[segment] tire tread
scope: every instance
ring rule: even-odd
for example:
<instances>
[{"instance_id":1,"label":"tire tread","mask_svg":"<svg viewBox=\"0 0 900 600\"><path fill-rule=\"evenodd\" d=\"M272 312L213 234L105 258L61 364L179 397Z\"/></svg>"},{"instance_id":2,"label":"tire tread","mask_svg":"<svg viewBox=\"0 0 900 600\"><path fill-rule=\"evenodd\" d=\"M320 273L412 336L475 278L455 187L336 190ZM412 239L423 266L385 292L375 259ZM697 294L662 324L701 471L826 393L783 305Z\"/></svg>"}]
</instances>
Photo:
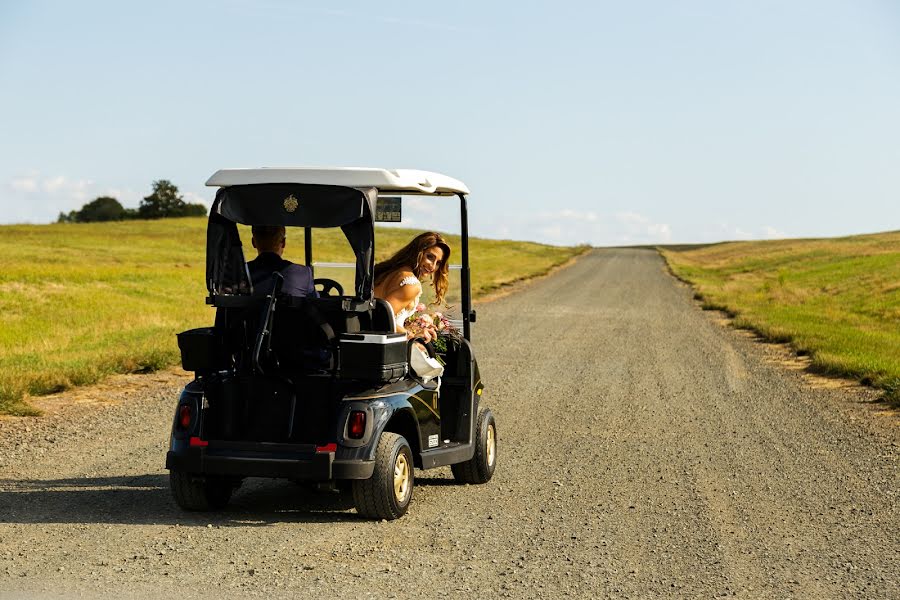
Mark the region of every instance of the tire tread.
<instances>
[{"instance_id":1,"label":"tire tread","mask_svg":"<svg viewBox=\"0 0 900 600\"><path fill-rule=\"evenodd\" d=\"M371 478L363 480L354 480L352 488L354 502L358 513L362 516L367 518L392 520L402 516L406 511L406 506L398 510L393 500L393 460L395 448L401 444L409 448L408 443L404 437L398 434L390 432L385 432L380 436L375 455L375 468ZM410 469L413 469L412 460L410 460Z\"/></svg>"},{"instance_id":2,"label":"tire tread","mask_svg":"<svg viewBox=\"0 0 900 600\"><path fill-rule=\"evenodd\" d=\"M488 419L494 426L496 443L496 424L490 409L481 409L478 414L475 431L477 437L475 445L475 453L471 460L451 465L451 470L457 482L468 484L483 484L490 480L494 471L487 465L486 448L486 428Z\"/></svg>"}]
</instances>

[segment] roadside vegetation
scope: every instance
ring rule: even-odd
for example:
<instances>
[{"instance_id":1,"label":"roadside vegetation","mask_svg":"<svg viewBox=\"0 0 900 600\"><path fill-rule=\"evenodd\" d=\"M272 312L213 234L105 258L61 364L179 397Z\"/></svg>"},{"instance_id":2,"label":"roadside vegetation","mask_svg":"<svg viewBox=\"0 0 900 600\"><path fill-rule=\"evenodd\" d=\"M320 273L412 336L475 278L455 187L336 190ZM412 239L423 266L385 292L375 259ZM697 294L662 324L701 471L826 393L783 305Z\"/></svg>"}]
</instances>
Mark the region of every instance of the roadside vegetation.
<instances>
[{"instance_id":1,"label":"roadside vegetation","mask_svg":"<svg viewBox=\"0 0 900 600\"><path fill-rule=\"evenodd\" d=\"M115 373L151 371L180 363L175 332L211 324L214 310L204 304L206 218L185 218L150 221L130 220L106 223L0 226L0 414L34 414L25 396L52 393L77 385L88 384ZM541 274L583 252L586 247L556 247L524 242L471 239L473 290L476 299L503 286ZM339 230L316 231L316 259L320 261L346 261L346 242ZM389 228L378 228L378 261L405 245L417 231ZM302 231L290 230L286 258L301 260L303 244ZM246 229L242 230L247 258L254 256ZM459 236L448 236L454 249L459 248Z\"/></svg>"},{"instance_id":2,"label":"roadside vegetation","mask_svg":"<svg viewBox=\"0 0 900 600\"><path fill-rule=\"evenodd\" d=\"M81 209L59 214L57 223L79 223L117 221L133 219L154 219L193 216L206 216L207 210L203 204L185 202L177 187L168 180L153 181L151 194L143 198L137 209L126 208L115 198L108 196L101 196L83 205Z\"/></svg>"},{"instance_id":3,"label":"roadside vegetation","mask_svg":"<svg viewBox=\"0 0 900 600\"><path fill-rule=\"evenodd\" d=\"M787 240L725 243L690 249L662 248L661 252L675 275L692 284L704 308L723 310L734 318L735 326L752 330L767 340L788 343L798 354L810 356L812 370L823 374L850 378L884 390L888 401L900 403L900 231L831 239Z\"/></svg>"}]
</instances>

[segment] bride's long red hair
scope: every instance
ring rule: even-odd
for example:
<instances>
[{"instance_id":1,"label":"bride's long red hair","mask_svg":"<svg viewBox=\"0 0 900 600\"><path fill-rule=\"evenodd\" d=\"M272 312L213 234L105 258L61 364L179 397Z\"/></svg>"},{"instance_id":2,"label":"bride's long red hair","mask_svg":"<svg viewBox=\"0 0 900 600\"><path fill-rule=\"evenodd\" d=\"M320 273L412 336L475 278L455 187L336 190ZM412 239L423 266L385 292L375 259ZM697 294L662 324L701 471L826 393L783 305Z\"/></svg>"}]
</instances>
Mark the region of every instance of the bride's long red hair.
<instances>
[{"instance_id":1,"label":"bride's long red hair","mask_svg":"<svg viewBox=\"0 0 900 600\"><path fill-rule=\"evenodd\" d=\"M416 237L388 259L375 265L374 270L374 285L378 285L390 274L398 270L411 270L417 278L421 275L419 268L422 258L426 250L433 247L440 247L443 251L443 257L431 277L435 292L435 300L437 304L442 304L449 286L449 260L451 252L450 246L440 233L434 232L424 232Z\"/></svg>"}]
</instances>

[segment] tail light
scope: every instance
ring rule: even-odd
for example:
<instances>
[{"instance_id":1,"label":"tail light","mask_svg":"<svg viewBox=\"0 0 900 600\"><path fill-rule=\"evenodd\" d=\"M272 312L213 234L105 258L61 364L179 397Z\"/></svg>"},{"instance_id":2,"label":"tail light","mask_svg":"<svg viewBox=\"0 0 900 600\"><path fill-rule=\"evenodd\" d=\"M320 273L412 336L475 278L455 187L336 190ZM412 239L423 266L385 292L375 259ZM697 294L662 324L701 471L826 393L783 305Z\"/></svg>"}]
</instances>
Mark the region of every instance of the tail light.
<instances>
[{"instance_id":1,"label":"tail light","mask_svg":"<svg viewBox=\"0 0 900 600\"><path fill-rule=\"evenodd\" d=\"M191 406L187 404L184 404L179 407L178 414L178 424L179 428L183 430L187 430L191 424L192 418L192 411Z\"/></svg>"},{"instance_id":2,"label":"tail light","mask_svg":"<svg viewBox=\"0 0 900 600\"><path fill-rule=\"evenodd\" d=\"M348 437L355 439L361 439L365 433L366 421L366 415L364 411L352 411L349 416L348 427Z\"/></svg>"}]
</instances>

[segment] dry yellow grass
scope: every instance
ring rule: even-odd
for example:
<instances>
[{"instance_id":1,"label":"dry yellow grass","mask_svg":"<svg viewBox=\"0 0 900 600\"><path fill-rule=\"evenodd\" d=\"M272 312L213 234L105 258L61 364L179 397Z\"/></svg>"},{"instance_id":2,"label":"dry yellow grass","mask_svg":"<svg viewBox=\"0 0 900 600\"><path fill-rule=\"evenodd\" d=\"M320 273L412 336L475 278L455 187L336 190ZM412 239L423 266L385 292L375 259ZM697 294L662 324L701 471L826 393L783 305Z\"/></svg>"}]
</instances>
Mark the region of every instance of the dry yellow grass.
<instances>
[{"instance_id":1,"label":"dry yellow grass","mask_svg":"<svg viewBox=\"0 0 900 600\"><path fill-rule=\"evenodd\" d=\"M204 304L205 236L206 221L203 217L157 221L130 221L111 223L0 226L0 413L26 414L33 411L22 397L54 392L76 385L94 382L113 373L152 371L180 361L174 333L211 323L213 310ZM563 248L523 242L507 242L472 239L473 293L478 296L518 280L539 275L579 253L585 248ZM341 231L316 232L316 258L321 261L345 261L351 258ZM383 259L407 242L416 231L387 228L378 230L377 259ZM291 231L288 240L288 258L302 256L302 231ZM450 236L451 244L458 248L458 237Z\"/></svg>"},{"instance_id":2,"label":"dry yellow grass","mask_svg":"<svg viewBox=\"0 0 900 600\"><path fill-rule=\"evenodd\" d=\"M693 284L705 306L724 310L733 315L737 326L751 329L770 340L790 343L796 351L811 357L811 368L817 372L851 378L883 388L890 399L900 400L900 231L831 239L789 240L726 243L685 250L665 249L663 253L675 273Z\"/></svg>"}]
</instances>

